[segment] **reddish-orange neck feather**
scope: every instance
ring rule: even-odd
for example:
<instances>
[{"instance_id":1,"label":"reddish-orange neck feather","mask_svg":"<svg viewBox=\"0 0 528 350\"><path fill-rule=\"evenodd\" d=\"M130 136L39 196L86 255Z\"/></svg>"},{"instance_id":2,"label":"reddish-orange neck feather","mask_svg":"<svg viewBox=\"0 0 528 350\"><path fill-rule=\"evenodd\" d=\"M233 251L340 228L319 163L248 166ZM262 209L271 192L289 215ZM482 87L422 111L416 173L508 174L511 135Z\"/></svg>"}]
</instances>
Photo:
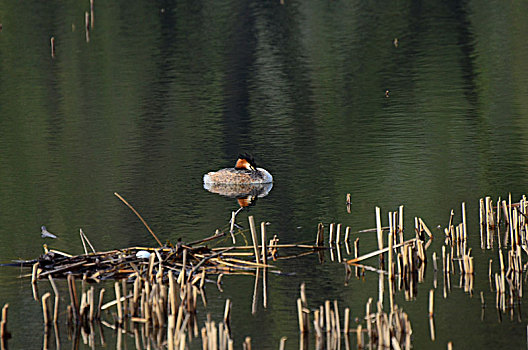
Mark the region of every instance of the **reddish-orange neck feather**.
<instances>
[{"instance_id":1,"label":"reddish-orange neck feather","mask_svg":"<svg viewBox=\"0 0 528 350\"><path fill-rule=\"evenodd\" d=\"M242 158L239 158L236 163L235 167L236 169L240 169L255 170L247 160Z\"/></svg>"}]
</instances>

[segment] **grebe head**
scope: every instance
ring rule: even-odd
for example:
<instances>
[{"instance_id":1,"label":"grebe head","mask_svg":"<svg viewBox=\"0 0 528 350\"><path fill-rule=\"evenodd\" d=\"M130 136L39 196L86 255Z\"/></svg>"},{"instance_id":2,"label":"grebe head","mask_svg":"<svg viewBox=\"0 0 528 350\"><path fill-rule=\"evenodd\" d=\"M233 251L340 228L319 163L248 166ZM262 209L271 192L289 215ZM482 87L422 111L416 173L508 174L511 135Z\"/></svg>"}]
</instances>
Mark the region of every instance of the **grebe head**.
<instances>
[{"instance_id":1,"label":"grebe head","mask_svg":"<svg viewBox=\"0 0 528 350\"><path fill-rule=\"evenodd\" d=\"M235 169L239 169L240 170L244 169L254 171L256 171L257 166L254 160L250 155L246 154L240 154L235 165Z\"/></svg>"}]
</instances>

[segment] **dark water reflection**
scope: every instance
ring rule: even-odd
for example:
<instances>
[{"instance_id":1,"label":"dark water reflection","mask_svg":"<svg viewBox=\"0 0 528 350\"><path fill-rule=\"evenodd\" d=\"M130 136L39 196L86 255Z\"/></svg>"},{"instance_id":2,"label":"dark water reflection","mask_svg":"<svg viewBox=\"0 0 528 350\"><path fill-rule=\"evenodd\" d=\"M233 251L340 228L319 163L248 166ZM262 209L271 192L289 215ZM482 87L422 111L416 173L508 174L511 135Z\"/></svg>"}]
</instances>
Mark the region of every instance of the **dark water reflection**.
<instances>
[{"instance_id":1,"label":"dark water reflection","mask_svg":"<svg viewBox=\"0 0 528 350\"><path fill-rule=\"evenodd\" d=\"M286 1L284 6L277 2L96 2L94 28L86 44L83 12L89 10L88 3L0 1L0 255L3 260L34 257L41 253L40 226L44 224L61 238L50 243L58 249L81 253L77 230L81 227L99 250L154 243L141 224L112 194L118 191L136 207L163 240L196 240L226 226L238 202L203 190L202 175L208 171L232 165L238 152L249 151L275 178L272 192L238 217L243 226L248 214L270 222L269 231L278 234L283 243L315 239L317 223L340 222L356 230L374 226L374 205L388 211L403 203L409 233L414 215L422 217L432 227L446 224L450 210L467 201L470 232L477 232L477 200L484 195L518 197L527 190L528 150L528 105L526 101L528 81L527 8L523 2L426 2ZM295 277L270 276L270 308L251 315L252 278L225 279L225 293L212 292L211 314L220 316L225 297L234 299L234 324L238 345L247 334L262 348L277 348L280 337L286 335L290 346L297 342L295 306L299 283L306 281L309 300L314 306L331 297L350 307L353 317L362 317L367 298L377 295L377 275L342 286L344 272L340 264L317 264L317 256L282 264L285 270L297 272ZM414 303L397 300L411 316L415 348L442 348L451 339L457 348L495 344L514 348L525 347L524 324L506 318L499 325L491 307L484 321L480 320L480 302L457 290L447 300L438 300L437 341L430 342L425 310L432 278L429 274ZM32 302L28 283L13 280L19 271L1 270L0 301L12 303L11 323L37 335L26 338L15 333L13 348L30 348L41 341L38 305ZM484 277L491 253L480 252L475 238L474 253ZM361 251L375 249L374 236L361 236ZM49 37L56 37L56 59L50 58ZM352 214L347 214L344 202L346 192L352 195ZM477 276L475 292L490 290ZM439 251L440 239L431 248Z\"/></svg>"}]
</instances>

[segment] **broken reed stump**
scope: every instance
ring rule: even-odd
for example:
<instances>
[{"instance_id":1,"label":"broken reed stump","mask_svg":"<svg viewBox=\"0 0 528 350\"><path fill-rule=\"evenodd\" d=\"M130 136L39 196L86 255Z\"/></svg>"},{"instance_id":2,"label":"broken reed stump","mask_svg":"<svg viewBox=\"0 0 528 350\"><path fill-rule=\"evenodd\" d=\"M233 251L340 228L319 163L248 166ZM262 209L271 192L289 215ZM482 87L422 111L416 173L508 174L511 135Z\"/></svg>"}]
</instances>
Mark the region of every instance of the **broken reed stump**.
<instances>
[{"instance_id":1,"label":"broken reed stump","mask_svg":"<svg viewBox=\"0 0 528 350\"><path fill-rule=\"evenodd\" d=\"M7 321L8 316L8 312L9 304L7 303L3 306L2 310L2 314L0 326L0 340L2 344L2 348L7 348L7 346L5 342L9 337L10 339L10 334L7 329L7 325L8 319Z\"/></svg>"},{"instance_id":2,"label":"broken reed stump","mask_svg":"<svg viewBox=\"0 0 528 350\"><path fill-rule=\"evenodd\" d=\"M54 58L55 58L55 38L53 37L50 38L51 53L51 57Z\"/></svg>"}]
</instances>

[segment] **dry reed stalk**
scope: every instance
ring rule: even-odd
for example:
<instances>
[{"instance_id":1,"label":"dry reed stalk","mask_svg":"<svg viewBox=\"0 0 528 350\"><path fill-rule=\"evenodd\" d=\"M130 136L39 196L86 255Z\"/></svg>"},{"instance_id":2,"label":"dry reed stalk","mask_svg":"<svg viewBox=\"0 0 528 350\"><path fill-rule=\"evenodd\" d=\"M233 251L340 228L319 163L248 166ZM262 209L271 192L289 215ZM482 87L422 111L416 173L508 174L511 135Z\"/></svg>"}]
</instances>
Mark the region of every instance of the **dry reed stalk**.
<instances>
[{"instance_id":1,"label":"dry reed stalk","mask_svg":"<svg viewBox=\"0 0 528 350\"><path fill-rule=\"evenodd\" d=\"M44 323L47 328L51 322L51 321L49 313L49 309L48 300L51 295L51 294L49 291L42 296L42 305L43 313Z\"/></svg>"},{"instance_id":2,"label":"dry reed stalk","mask_svg":"<svg viewBox=\"0 0 528 350\"><path fill-rule=\"evenodd\" d=\"M53 322L56 323L58 322L59 306L59 301L60 301L58 288L57 287L51 275L47 275L55 295L54 307L53 318Z\"/></svg>"},{"instance_id":3,"label":"dry reed stalk","mask_svg":"<svg viewBox=\"0 0 528 350\"><path fill-rule=\"evenodd\" d=\"M262 263L265 265L267 265L267 256L266 237L266 227L265 229L266 224L265 222L261 222L261 242L262 246L261 249L262 259Z\"/></svg>"},{"instance_id":4,"label":"dry reed stalk","mask_svg":"<svg viewBox=\"0 0 528 350\"><path fill-rule=\"evenodd\" d=\"M323 333L320 324L320 312L319 310L315 310L314 313L314 318L313 322L314 326L314 329L316 333L316 342L319 338L320 340L323 336Z\"/></svg>"},{"instance_id":5,"label":"dry reed stalk","mask_svg":"<svg viewBox=\"0 0 528 350\"><path fill-rule=\"evenodd\" d=\"M394 280L393 261L393 232L391 231L388 236L388 243L389 247L388 248L388 270L389 284Z\"/></svg>"},{"instance_id":6,"label":"dry reed stalk","mask_svg":"<svg viewBox=\"0 0 528 350\"><path fill-rule=\"evenodd\" d=\"M258 267L255 274L255 279L253 295L252 302L252 314L256 314L257 310L257 297L260 272L260 270Z\"/></svg>"},{"instance_id":7,"label":"dry reed stalk","mask_svg":"<svg viewBox=\"0 0 528 350\"><path fill-rule=\"evenodd\" d=\"M383 242L382 231L381 220L380 209L379 207L375 207L376 219L376 228L378 244L378 249L381 250L383 249Z\"/></svg>"},{"instance_id":8,"label":"dry reed stalk","mask_svg":"<svg viewBox=\"0 0 528 350\"><path fill-rule=\"evenodd\" d=\"M466 216L466 211L465 202L462 202L461 206L462 210L462 220L464 236L466 239L467 235L467 231Z\"/></svg>"},{"instance_id":9,"label":"dry reed stalk","mask_svg":"<svg viewBox=\"0 0 528 350\"><path fill-rule=\"evenodd\" d=\"M339 245L341 241L340 237L341 235L341 228L342 224L340 222L338 225L337 223L336 238L336 244Z\"/></svg>"},{"instance_id":10,"label":"dry reed stalk","mask_svg":"<svg viewBox=\"0 0 528 350\"><path fill-rule=\"evenodd\" d=\"M94 0L90 0L90 26L92 30L94 26Z\"/></svg>"},{"instance_id":11,"label":"dry reed stalk","mask_svg":"<svg viewBox=\"0 0 528 350\"><path fill-rule=\"evenodd\" d=\"M93 322L94 318L94 296L95 290L93 286L89 289L88 294L89 312L89 321L92 322Z\"/></svg>"},{"instance_id":12,"label":"dry reed stalk","mask_svg":"<svg viewBox=\"0 0 528 350\"><path fill-rule=\"evenodd\" d=\"M370 317L371 317L370 312L371 307L373 299L371 298L369 298L366 305L366 314L365 318L367 322L367 326L368 338L371 339L372 339L372 327Z\"/></svg>"},{"instance_id":13,"label":"dry reed stalk","mask_svg":"<svg viewBox=\"0 0 528 350\"><path fill-rule=\"evenodd\" d=\"M300 333L304 333L306 332L306 328L304 324L304 320L302 302L300 297L299 299L298 297L297 302L298 320Z\"/></svg>"},{"instance_id":14,"label":"dry reed stalk","mask_svg":"<svg viewBox=\"0 0 528 350\"><path fill-rule=\"evenodd\" d=\"M51 57L54 58L55 58L55 38L53 37L50 38L51 53Z\"/></svg>"},{"instance_id":15,"label":"dry reed stalk","mask_svg":"<svg viewBox=\"0 0 528 350\"><path fill-rule=\"evenodd\" d=\"M325 329L325 330L327 333L331 332L332 328L331 327L331 314L330 301L328 300L326 300L324 305L326 326Z\"/></svg>"},{"instance_id":16,"label":"dry reed stalk","mask_svg":"<svg viewBox=\"0 0 528 350\"><path fill-rule=\"evenodd\" d=\"M430 335L431 341L435 342L435 332L434 317L430 317L429 320Z\"/></svg>"},{"instance_id":17,"label":"dry reed stalk","mask_svg":"<svg viewBox=\"0 0 528 350\"><path fill-rule=\"evenodd\" d=\"M257 235L256 231L254 218L253 216L249 216L248 219L250 227L251 234L254 250L255 259L258 264L260 264L260 260L259 256L258 247Z\"/></svg>"},{"instance_id":18,"label":"dry reed stalk","mask_svg":"<svg viewBox=\"0 0 528 350\"><path fill-rule=\"evenodd\" d=\"M429 238L433 238L433 236L431 232L427 226L421 218L418 218L421 228L423 228L423 229L429 237Z\"/></svg>"},{"instance_id":19,"label":"dry reed stalk","mask_svg":"<svg viewBox=\"0 0 528 350\"><path fill-rule=\"evenodd\" d=\"M345 308L344 319L344 327L343 331L345 335L349 333L350 329L349 330L350 314L350 310L347 306L347 308Z\"/></svg>"},{"instance_id":20,"label":"dry reed stalk","mask_svg":"<svg viewBox=\"0 0 528 350\"><path fill-rule=\"evenodd\" d=\"M72 309L74 318L76 322L79 321L79 307L76 288L75 283L75 279L73 275L69 274L67 278Z\"/></svg>"},{"instance_id":21,"label":"dry reed stalk","mask_svg":"<svg viewBox=\"0 0 528 350\"><path fill-rule=\"evenodd\" d=\"M163 245L156 235L154 233L146 222L138 212L120 195L116 192L114 192L114 195L118 197L127 207L129 207L140 220L147 229L152 236L153 236L160 247L163 247ZM87 30L87 38L89 37L88 34L88 27ZM89 41L89 40L90 39L86 40Z\"/></svg>"},{"instance_id":22,"label":"dry reed stalk","mask_svg":"<svg viewBox=\"0 0 528 350\"><path fill-rule=\"evenodd\" d=\"M231 332L230 328L231 320L230 316L231 314L231 306L232 304L230 299L226 299L226 304L225 304L223 321L226 327L226 331L227 331L229 335Z\"/></svg>"},{"instance_id":23,"label":"dry reed stalk","mask_svg":"<svg viewBox=\"0 0 528 350\"><path fill-rule=\"evenodd\" d=\"M305 284L303 281L300 286L300 296L302 303L303 307L307 307L307 301L305 289Z\"/></svg>"},{"instance_id":24,"label":"dry reed stalk","mask_svg":"<svg viewBox=\"0 0 528 350\"><path fill-rule=\"evenodd\" d=\"M338 263L341 263L342 262L341 251L341 246L336 244L336 248L335 248L337 255L337 259Z\"/></svg>"},{"instance_id":25,"label":"dry reed stalk","mask_svg":"<svg viewBox=\"0 0 528 350\"><path fill-rule=\"evenodd\" d=\"M174 344L174 336L175 318L173 317L169 317L168 319L167 332L167 346L168 350L173 350L175 349ZM202 333L202 340L203 338L203 331Z\"/></svg>"},{"instance_id":26,"label":"dry reed stalk","mask_svg":"<svg viewBox=\"0 0 528 350\"><path fill-rule=\"evenodd\" d=\"M288 338L284 336L282 337L281 337L280 341L279 350L285 350L285 344L287 339Z\"/></svg>"},{"instance_id":27,"label":"dry reed stalk","mask_svg":"<svg viewBox=\"0 0 528 350\"><path fill-rule=\"evenodd\" d=\"M324 225L321 223L319 223L317 232L315 245L318 247L324 246Z\"/></svg>"},{"instance_id":28,"label":"dry reed stalk","mask_svg":"<svg viewBox=\"0 0 528 350\"><path fill-rule=\"evenodd\" d=\"M31 282L32 284L36 284L37 283L38 275L38 262L36 263L34 263L32 267L32 277Z\"/></svg>"},{"instance_id":29,"label":"dry reed stalk","mask_svg":"<svg viewBox=\"0 0 528 350\"><path fill-rule=\"evenodd\" d=\"M398 223L398 231L401 235L401 241L403 241L404 222L403 211L404 206L402 205L399 206Z\"/></svg>"},{"instance_id":30,"label":"dry reed stalk","mask_svg":"<svg viewBox=\"0 0 528 350\"><path fill-rule=\"evenodd\" d=\"M330 223L329 228L329 243L330 247L334 242L335 244L334 233L335 223Z\"/></svg>"},{"instance_id":31,"label":"dry reed stalk","mask_svg":"<svg viewBox=\"0 0 528 350\"><path fill-rule=\"evenodd\" d=\"M95 319L99 320L101 316L101 310L104 296L105 290L105 288L102 288L100 291L98 304L95 316Z\"/></svg>"},{"instance_id":32,"label":"dry reed stalk","mask_svg":"<svg viewBox=\"0 0 528 350\"><path fill-rule=\"evenodd\" d=\"M337 333L338 337L339 337L341 332L340 321L338 306L337 300L334 300L334 309L335 325L335 329Z\"/></svg>"},{"instance_id":33,"label":"dry reed stalk","mask_svg":"<svg viewBox=\"0 0 528 350\"><path fill-rule=\"evenodd\" d=\"M247 350L251 350L251 339L248 335L245 339L244 343L243 346L244 344L244 349Z\"/></svg>"},{"instance_id":34,"label":"dry reed stalk","mask_svg":"<svg viewBox=\"0 0 528 350\"><path fill-rule=\"evenodd\" d=\"M234 233L234 229L236 214L237 213L233 211L231 216L230 225L230 229L229 231L232 239L232 243L235 244L236 244L236 241Z\"/></svg>"},{"instance_id":35,"label":"dry reed stalk","mask_svg":"<svg viewBox=\"0 0 528 350\"><path fill-rule=\"evenodd\" d=\"M434 289L431 289L429 293L429 317L433 317L434 315Z\"/></svg>"},{"instance_id":36,"label":"dry reed stalk","mask_svg":"<svg viewBox=\"0 0 528 350\"><path fill-rule=\"evenodd\" d=\"M9 333L7 330L7 323L8 313L9 303L5 303L2 309L2 316L0 326L0 339L2 347L6 349L8 345L4 344L5 340L9 337Z\"/></svg>"}]
</instances>

